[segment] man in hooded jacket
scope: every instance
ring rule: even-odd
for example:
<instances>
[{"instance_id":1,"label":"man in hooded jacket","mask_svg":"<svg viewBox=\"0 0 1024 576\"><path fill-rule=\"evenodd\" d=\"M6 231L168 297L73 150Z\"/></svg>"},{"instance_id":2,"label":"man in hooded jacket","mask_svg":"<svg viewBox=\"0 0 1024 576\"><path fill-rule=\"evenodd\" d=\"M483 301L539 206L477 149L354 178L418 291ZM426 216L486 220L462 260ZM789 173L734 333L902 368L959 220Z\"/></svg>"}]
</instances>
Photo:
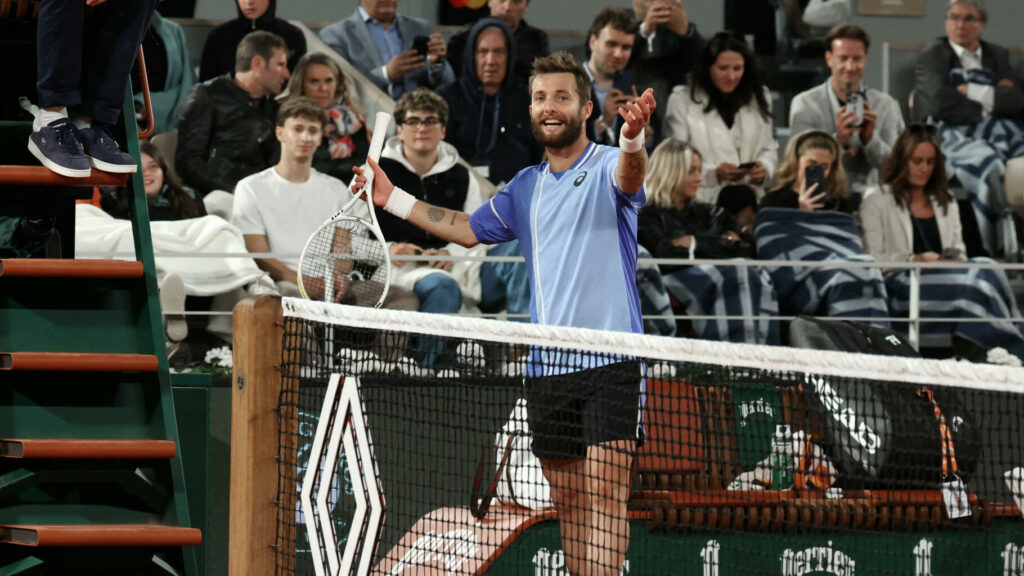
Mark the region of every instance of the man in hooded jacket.
<instances>
[{"instance_id":1,"label":"man in hooded jacket","mask_svg":"<svg viewBox=\"0 0 1024 576\"><path fill-rule=\"evenodd\" d=\"M255 30L264 30L275 34L284 40L288 48L288 69L293 70L298 60L308 51L302 30L284 20L276 17L276 0L236 0L237 4L238 17L223 23L210 31L203 46L200 66L199 81L204 82L215 77L234 72L236 46L244 36Z\"/></svg>"},{"instance_id":2,"label":"man in hooded jacket","mask_svg":"<svg viewBox=\"0 0 1024 576\"><path fill-rule=\"evenodd\" d=\"M517 60L517 45L511 30L503 20L489 17L480 20L471 29L464 49L462 69L466 72L455 81L440 88L438 92L447 102L450 112L448 120L446 141L454 145L463 158L497 186L507 182L521 169L539 162L542 152L532 135L529 111L529 95L525 84L516 81L514 71Z\"/></svg>"}]
</instances>

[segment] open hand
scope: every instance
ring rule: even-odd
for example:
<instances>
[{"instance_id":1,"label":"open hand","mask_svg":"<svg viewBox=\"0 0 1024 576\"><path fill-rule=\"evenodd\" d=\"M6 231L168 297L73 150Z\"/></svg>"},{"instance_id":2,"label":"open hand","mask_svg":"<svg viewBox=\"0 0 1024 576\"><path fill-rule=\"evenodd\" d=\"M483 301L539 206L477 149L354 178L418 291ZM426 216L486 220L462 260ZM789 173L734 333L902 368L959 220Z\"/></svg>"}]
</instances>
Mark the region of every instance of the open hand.
<instances>
[{"instance_id":1,"label":"open hand","mask_svg":"<svg viewBox=\"0 0 1024 576\"><path fill-rule=\"evenodd\" d=\"M652 114L656 106L652 88L648 88L643 94L634 100L626 103L618 109L619 115L624 119L625 124L622 130L622 136L628 139L634 139L642 133L649 122Z\"/></svg>"}]
</instances>

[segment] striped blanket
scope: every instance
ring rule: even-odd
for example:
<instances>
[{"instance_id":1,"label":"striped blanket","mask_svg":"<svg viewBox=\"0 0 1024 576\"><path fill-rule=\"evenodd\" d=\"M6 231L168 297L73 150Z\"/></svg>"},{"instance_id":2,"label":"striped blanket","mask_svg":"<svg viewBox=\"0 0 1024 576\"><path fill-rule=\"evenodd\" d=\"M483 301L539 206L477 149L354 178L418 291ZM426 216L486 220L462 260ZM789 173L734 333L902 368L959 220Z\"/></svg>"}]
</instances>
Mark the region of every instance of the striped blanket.
<instances>
[{"instance_id":1,"label":"striped blanket","mask_svg":"<svg viewBox=\"0 0 1024 576\"><path fill-rule=\"evenodd\" d=\"M921 318L936 317L951 318L950 322L921 322L921 348L951 348L954 336L965 339L987 349L1002 347L1024 360L1024 339L1019 328L1024 324L1016 324L1006 319L1021 319L1021 315L1005 274L1000 270L978 269L922 270L920 286L920 314ZM909 315L909 271L903 270L887 275L885 280L890 299L889 304L894 317ZM956 320L986 318L991 322L982 323ZM973 262L993 262L986 258L974 258Z\"/></svg>"},{"instance_id":2,"label":"striped blanket","mask_svg":"<svg viewBox=\"0 0 1024 576\"><path fill-rule=\"evenodd\" d=\"M691 320L696 332L701 339L759 344L780 344L779 321L767 317L778 316L779 308L771 278L766 269L753 266L723 266L697 265L676 270L664 276L664 282L667 289L683 306L688 316L720 316L709 320L695 318ZM726 319L721 316L761 316L761 318L737 319Z\"/></svg>"},{"instance_id":3,"label":"striped blanket","mask_svg":"<svg viewBox=\"0 0 1024 576\"><path fill-rule=\"evenodd\" d=\"M636 278L644 324L645 333L650 334L670 337L676 335L676 323L674 319L667 318L673 314L671 302L658 265L651 260L654 256L643 246L638 244L638 258L636 270Z\"/></svg>"},{"instance_id":4,"label":"striped blanket","mask_svg":"<svg viewBox=\"0 0 1024 576\"><path fill-rule=\"evenodd\" d=\"M1024 155L1024 131L1019 124L1011 120L990 116L973 125L957 125L936 121L946 161L947 175L951 178L955 175L970 194L971 202L985 249L992 255L1003 253L1004 241L1013 240L1009 223L1009 205L1006 199L1005 183L1006 161Z\"/></svg>"},{"instance_id":5,"label":"striped blanket","mask_svg":"<svg viewBox=\"0 0 1024 576\"><path fill-rule=\"evenodd\" d=\"M882 327L889 327L886 289L880 270L872 268L810 268L795 266L781 266L768 268L777 293L780 312L785 315L806 314L839 317L875 318L872 324ZM843 213L828 211L805 212L800 210L777 208L766 208L759 211L755 224L755 235L759 258L764 260L825 261L874 261L863 251L859 230L852 216Z\"/></svg>"}]
</instances>

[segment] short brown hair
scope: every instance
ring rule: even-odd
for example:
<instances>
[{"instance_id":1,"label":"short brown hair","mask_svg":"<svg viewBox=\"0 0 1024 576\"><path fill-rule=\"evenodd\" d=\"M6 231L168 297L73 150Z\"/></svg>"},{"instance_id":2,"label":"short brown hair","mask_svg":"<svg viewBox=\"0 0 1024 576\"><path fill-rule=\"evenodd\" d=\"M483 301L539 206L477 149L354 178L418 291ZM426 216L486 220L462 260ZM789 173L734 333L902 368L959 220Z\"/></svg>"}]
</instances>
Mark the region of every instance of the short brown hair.
<instances>
[{"instance_id":1,"label":"short brown hair","mask_svg":"<svg viewBox=\"0 0 1024 576\"><path fill-rule=\"evenodd\" d=\"M251 61L255 56L259 56L268 62L272 59L275 49L281 49L287 54L288 49L284 39L277 35L263 30L258 30L249 33L241 39L236 49L235 72L248 72L251 68Z\"/></svg>"},{"instance_id":2,"label":"short brown hair","mask_svg":"<svg viewBox=\"0 0 1024 576\"><path fill-rule=\"evenodd\" d=\"M393 115L397 124L403 124L407 114L412 111L422 111L433 112L437 114L442 126L446 126L449 114L449 107L444 98L428 88L419 88L401 96L395 105Z\"/></svg>"},{"instance_id":3,"label":"short brown hair","mask_svg":"<svg viewBox=\"0 0 1024 576\"><path fill-rule=\"evenodd\" d=\"M835 26L831 29L826 37L825 42L827 51L831 52L833 48L833 41L840 39L848 39L857 40L863 43L866 53L870 46L870 38L867 32L859 26L848 24L840 24Z\"/></svg>"},{"instance_id":4,"label":"short brown hair","mask_svg":"<svg viewBox=\"0 0 1024 576\"><path fill-rule=\"evenodd\" d=\"M283 127L288 119L298 117L319 122L322 128L327 125L328 119L326 110L320 105L309 98L304 96L300 96L290 99L283 103L280 108L277 115L276 124Z\"/></svg>"},{"instance_id":5,"label":"short brown hair","mask_svg":"<svg viewBox=\"0 0 1024 576\"><path fill-rule=\"evenodd\" d=\"M589 31L589 36L599 37L600 32L604 27L609 25L614 29L627 34L634 35L639 31L640 23L630 9L619 7L606 7L599 12L595 17Z\"/></svg>"},{"instance_id":6,"label":"short brown hair","mask_svg":"<svg viewBox=\"0 0 1024 576\"><path fill-rule=\"evenodd\" d=\"M574 76L581 106L590 100L591 90L591 84L589 77L581 64L570 54L564 51L559 51L549 56L536 58L533 63L532 73L529 79L529 87L532 96L532 86L537 76L547 74L568 73Z\"/></svg>"}]
</instances>

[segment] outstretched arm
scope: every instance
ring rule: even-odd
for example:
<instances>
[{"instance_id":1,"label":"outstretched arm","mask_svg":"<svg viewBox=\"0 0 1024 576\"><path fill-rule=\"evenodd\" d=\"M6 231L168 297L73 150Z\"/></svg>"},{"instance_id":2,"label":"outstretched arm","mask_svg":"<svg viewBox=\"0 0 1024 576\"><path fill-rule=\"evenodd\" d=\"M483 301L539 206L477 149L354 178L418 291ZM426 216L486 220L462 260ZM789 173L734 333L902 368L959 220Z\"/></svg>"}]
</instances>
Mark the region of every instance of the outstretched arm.
<instances>
[{"instance_id":1,"label":"outstretched arm","mask_svg":"<svg viewBox=\"0 0 1024 576\"><path fill-rule=\"evenodd\" d=\"M436 237L467 247L476 246L479 242L470 225L469 214L436 206L417 200L404 191L395 187L389 180L384 172L374 160L368 158L367 161L374 173L372 194L374 205L383 208L388 212L406 220ZM366 178L361 167L354 167L355 177L352 183L353 194L365 186Z\"/></svg>"},{"instance_id":2,"label":"outstretched arm","mask_svg":"<svg viewBox=\"0 0 1024 576\"><path fill-rule=\"evenodd\" d=\"M635 194L643 185L645 179L648 158L644 143L644 129L649 122L656 105L653 94L653 89L649 88L639 98L619 108L619 113L625 122L622 128L619 143L621 151L616 171L616 182L621 190L628 195Z\"/></svg>"}]
</instances>

